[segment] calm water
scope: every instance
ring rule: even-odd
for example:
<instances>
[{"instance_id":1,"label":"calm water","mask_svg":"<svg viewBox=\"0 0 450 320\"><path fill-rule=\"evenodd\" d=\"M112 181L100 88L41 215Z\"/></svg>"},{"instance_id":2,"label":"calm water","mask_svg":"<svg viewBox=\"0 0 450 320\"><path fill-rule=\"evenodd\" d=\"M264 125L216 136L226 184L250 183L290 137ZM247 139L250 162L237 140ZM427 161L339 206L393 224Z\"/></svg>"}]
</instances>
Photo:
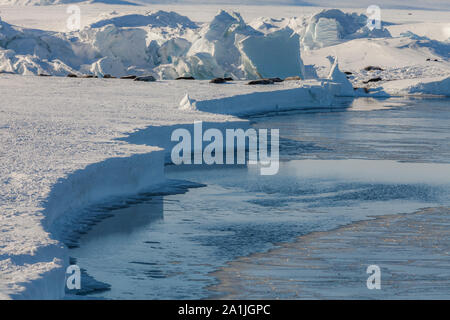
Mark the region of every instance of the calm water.
<instances>
[{"instance_id":1,"label":"calm water","mask_svg":"<svg viewBox=\"0 0 450 320\"><path fill-rule=\"evenodd\" d=\"M79 239L79 247L71 250L71 255L80 267L96 280L110 285L110 290L90 293L80 298L165 299L186 299L205 298L212 295L206 288L217 281L208 274L236 257L266 250L279 243L313 231L327 230L372 216L414 211L423 207L450 206L450 100L387 100L382 102L364 99L355 101L348 109L332 112L302 112L267 115L251 118L254 128L280 128L280 151L282 160L279 173L274 176L260 176L257 167L166 167L168 178L185 180L206 184L204 188L193 188L184 194L157 196L141 196L136 204L124 209L111 210L112 217L102 220ZM96 285L85 281L85 286L95 289Z\"/></svg>"}]
</instances>

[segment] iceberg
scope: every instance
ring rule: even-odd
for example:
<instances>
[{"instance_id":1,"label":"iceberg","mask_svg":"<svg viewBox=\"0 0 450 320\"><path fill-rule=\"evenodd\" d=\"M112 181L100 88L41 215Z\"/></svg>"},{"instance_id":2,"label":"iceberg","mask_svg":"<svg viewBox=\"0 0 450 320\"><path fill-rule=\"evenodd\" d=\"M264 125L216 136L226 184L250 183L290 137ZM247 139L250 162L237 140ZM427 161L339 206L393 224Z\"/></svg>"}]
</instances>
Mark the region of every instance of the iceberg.
<instances>
[{"instance_id":1,"label":"iceberg","mask_svg":"<svg viewBox=\"0 0 450 320\"><path fill-rule=\"evenodd\" d=\"M200 38L193 42L189 51L187 57L198 55L198 53L209 54L223 70L215 70L214 77L219 77L230 76L236 78L247 78L256 76L245 72L242 67L242 62L241 53L238 47L238 41L250 35L254 35L261 34L246 24L238 12L228 12L221 9L211 22L202 28L200 32Z\"/></svg>"},{"instance_id":2,"label":"iceberg","mask_svg":"<svg viewBox=\"0 0 450 320\"><path fill-rule=\"evenodd\" d=\"M306 24L306 28L300 31L302 38L302 43L306 49L311 49L320 48L338 44L346 40L360 38L374 38L391 37L391 35L386 28L370 30L367 26L367 17L363 14L358 15L357 13L348 14L336 9L332 9L330 10L324 10L312 16Z\"/></svg>"},{"instance_id":3,"label":"iceberg","mask_svg":"<svg viewBox=\"0 0 450 320\"><path fill-rule=\"evenodd\" d=\"M328 56L327 59L328 58L332 66L331 67L329 75L327 79L331 80L336 83L340 84L339 88L339 92L335 95L340 96L354 96L354 91L353 86L346 76L346 74L339 69L338 63L338 59L335 57Z\"/></svg>"},{"instance_id":4,"label":"iceberg","mask_svg":"<svg viewBox=\"0 0 450 320\"><path fill-rule=\"evenodd\" d=\"M243 58L243 64L246 74L256 76L259 78L268 78L279 77L284 78L288 77L299 76L304 79L305 72L302 60L300 54L300 39L298 35L293 32L290 28L285 28L266 35L254 35L246 37L239 42L239 49Z\"/></svg>"}]
</instances>

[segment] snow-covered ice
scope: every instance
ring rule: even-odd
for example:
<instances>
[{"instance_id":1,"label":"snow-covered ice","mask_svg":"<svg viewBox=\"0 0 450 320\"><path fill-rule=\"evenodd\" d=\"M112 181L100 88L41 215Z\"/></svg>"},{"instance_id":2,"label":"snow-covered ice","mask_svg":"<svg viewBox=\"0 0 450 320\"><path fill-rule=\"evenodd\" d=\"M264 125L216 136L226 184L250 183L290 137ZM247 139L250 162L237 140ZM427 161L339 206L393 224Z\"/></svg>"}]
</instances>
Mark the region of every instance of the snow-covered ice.
<instances>
[{"instance_id":1,"label":"snow-covered ice","mask_svg":"<svg viewBox=\"0 0 450 320\"><path fill-rule=\"evenodd\" d=\"M444 77L424 78L419 82L409 79L393 81L386 83L383 87L386 92L392 96L419 95L433 95L450 96L450 76Z\"/></svg>"}]
</instances>

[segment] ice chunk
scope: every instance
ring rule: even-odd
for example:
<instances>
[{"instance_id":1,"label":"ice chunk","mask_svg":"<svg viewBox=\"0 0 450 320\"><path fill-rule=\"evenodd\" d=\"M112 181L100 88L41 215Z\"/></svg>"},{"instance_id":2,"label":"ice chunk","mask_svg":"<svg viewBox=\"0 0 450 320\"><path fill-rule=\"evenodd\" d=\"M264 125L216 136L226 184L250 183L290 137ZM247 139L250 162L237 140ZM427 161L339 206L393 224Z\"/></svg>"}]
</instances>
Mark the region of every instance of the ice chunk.
<instances>
[{"instance_id":1,"label":"ice chunk","mask_svg":"<svg viewBox=\"0 0 450 320\"><path fill-rule=\"evenodd\" d=\"M340 84L338 96L353 96L354 92L353 87L349 80L347 79L346 74L341 71L340 70L338 64L338 59L334 57L329 56L327 57L332 65L328 78L328 79Z\"/></svg>"},{"instance_id":2,"label":"ice chunk","mask_svg":"<svg viewBox=\"0 0 450 320\"><path fill-rule=\"evenodd\" d=\"M415 85L410 86L408 89L410 94L421 94L440 95L450 97L450 76L445 78L438 79L434 79L431 81L427 81L425 80Z\"/></svg>"},{"instance_id":3,"label":"ice chunk","mask_svg":"<svg viewBox=\"0 0 450 320\"><path fill-rule=\"evenodd\" d=\"M320 47L324 47L334 45L340 42L340 26L338 22L334 19L324 18L320 18L317 23L312 25L313 29L310 36L312 41L314 42L316 46Z\"/></svg>"},{"instance_id":4,"label":"ice chunk","mask_svg":"<svg viewBox=\"0 0 450 320\"><path fill-rule=\"evenodd\" d=\"M100 59L97 62L93 63L93 64L90 70L91 73L102 77L107 74L113 75L117 77L123 76L126 75L126 70L120 60L116 58L105 57Z\"/></svg>"},{"instance_id":5,"label":"ice chunk","mask_svg":"<svg viewBox=\"0 0 450 320\"><path fill-rule=\"evenodd\" d=\"M300 40L298 35L294 33L290 28L286 28L264 35L252 35L245 38L239 42L239 48L243 58L244 68L247 74L253 77L264 78L279 77L283 78L293 76L299 76L304 78L304 67L300 55Z\"/></svg>"},{"instance_id":6,"label":"ice chunk","mask_svg":"<svg viewBox=\"0 0 450 320\"><path fill-rule=\"evenodd\" d=\"M124 65L131 66L145 66L149 67L146 40L147 35L144 30L135 28L118 28L112 25L107 26L97 30L90 30L81 34L92 41L93 50L99 53L101 57L110 57L121 61Z\"/></svg>"},{"instance_id":7,"label":"ice chunk","mask_svg":"<svg viewBox=\"0 0 450 320\"><path fill-rule=\"evenodd\" d=\"M217 77L223 77L225 73L222 67L218 65L217 61L208 53L203 53L201 52L194 55L187 57L183 60L179 60L177 67L178 74L184 76L191 76L197 79L209 79ZM183 73L181 67L180 69L181 64L185 68ZM184 61L184 64L180 63Z\"/></svg>"},{"instance_id":8,"label":"ice chunk","mask_svg":"<svg viewBox=\"0 0 450 320\"><path fill-rule=\"evenodd\" d=\"M180 105L180 109L191 109L195 108L194 102L196 101L194 100L192 100L187 92L180 102L179 107Z\"/></svg>"},{"instance_id":9,"label":"ice chunk","mask_svg":"<svg viewBox=\"0 0 450 320\"><path fill-rule=\"evenodd\" d=\"M173 57L178 57L185 56L191 45L191 44L188 40L181 38L174 38L165 42L159 47L158 51L158 55L162 64L167 64L173 62Z\"/></svg>"},{"instance_id":10,"label":"ice chunk","mask_svg":"<svg viewBox=\"0 0 450 320\"><path fill-rule=\"evenodd\" d=\"M445 76L443 77L420 78L414 79L405 79L386 82L383 86L384 89L388 94L396 96L413 95L430 95L445 96L450 97L450 76Z\"/></svg>"}]
</instances>

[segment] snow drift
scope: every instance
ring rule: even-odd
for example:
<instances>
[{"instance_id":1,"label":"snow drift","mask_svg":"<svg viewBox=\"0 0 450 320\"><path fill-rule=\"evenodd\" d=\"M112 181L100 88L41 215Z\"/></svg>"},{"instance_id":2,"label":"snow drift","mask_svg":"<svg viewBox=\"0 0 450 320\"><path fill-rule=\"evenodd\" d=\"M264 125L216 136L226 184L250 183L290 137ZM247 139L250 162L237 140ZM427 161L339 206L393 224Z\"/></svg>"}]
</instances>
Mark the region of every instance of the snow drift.
<instances>
[{"instance_id":1,"label":"snow drift","mask_svg":"<svg viewBox=\"0 0 450 320\"><path fill-rule=\"evenodd\" d=\"M239 42L239 49L241 53L244 69L248 75L256 75L261 78L283 77L282 78L297 76L305 78L305 70L300 55L300 40L298 35L288 28L285 28L265 35L251 36L245 38Z\"/></svg>"},{"instance_id":2,"label":"snow drift","mask_svg":"<svg viewBox=\"0 0 450 320\"><path fill-rule=\"evenodd\" d=\"M138 14L132 14L121 16L104 19L91 24L91 28L97 28L105 26L111 24L117 27L137 27L150 26L155 27L186 28L190 28L194 29L198 28L197 24L191 21L190 19L175 12L168 12L159 10L155 12L150 12L144 15Z\"/></svg>"},{"instance_id":3,"label":"snow drift","mask_svg":"<svg viewBox=\"0 0 450 320\"><path fill-rule=\"evenodd\" d=\"M393 96L418 95L424 95L445 96L450 97L450 76L443 77L425 78L419 80L415 80L408 79L393 81L387 83L383 85L383 89L389 94Z\"/></svg>"}]
</instances>

